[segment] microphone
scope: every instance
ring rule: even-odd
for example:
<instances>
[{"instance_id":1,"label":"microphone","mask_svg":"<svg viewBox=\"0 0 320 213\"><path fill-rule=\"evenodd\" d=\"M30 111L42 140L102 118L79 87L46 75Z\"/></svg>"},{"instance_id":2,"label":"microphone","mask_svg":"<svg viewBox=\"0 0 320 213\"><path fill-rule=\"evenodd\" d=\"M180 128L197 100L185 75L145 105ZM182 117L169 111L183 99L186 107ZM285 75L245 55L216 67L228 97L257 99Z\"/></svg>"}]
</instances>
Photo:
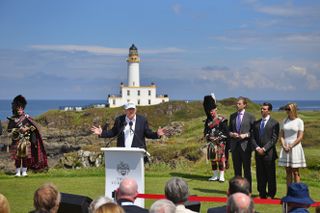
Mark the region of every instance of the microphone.
<instances>
[{"instance_id":1,"label":"microphone","mask_svg":"<svg viewBox=\"0 0 320 213\"><path fill-rule=\"evenodd\" d=\"M133 122L131 121L129 122L130 130L131 131L134 133L133 128L132 130Z\"/></svg>"}]
</instances>

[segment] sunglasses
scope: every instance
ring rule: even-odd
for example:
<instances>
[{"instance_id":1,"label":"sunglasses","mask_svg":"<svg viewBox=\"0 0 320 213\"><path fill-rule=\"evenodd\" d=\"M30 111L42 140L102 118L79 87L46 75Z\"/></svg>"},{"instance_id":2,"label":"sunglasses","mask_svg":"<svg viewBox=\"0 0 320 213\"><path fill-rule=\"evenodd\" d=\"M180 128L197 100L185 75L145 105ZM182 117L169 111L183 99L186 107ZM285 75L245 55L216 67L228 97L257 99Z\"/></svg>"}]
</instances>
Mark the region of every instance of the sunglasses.
<instances>
[{"instance_id":1,"label":"sunglasses","mask_svg":"<svg viewBox=\"0 0 320 213\"><path fill-rule=\"evenodd\" d=\"M291 109L289 108L285 108L285 111L291 111Z\"/></svg>"}]
</instances>

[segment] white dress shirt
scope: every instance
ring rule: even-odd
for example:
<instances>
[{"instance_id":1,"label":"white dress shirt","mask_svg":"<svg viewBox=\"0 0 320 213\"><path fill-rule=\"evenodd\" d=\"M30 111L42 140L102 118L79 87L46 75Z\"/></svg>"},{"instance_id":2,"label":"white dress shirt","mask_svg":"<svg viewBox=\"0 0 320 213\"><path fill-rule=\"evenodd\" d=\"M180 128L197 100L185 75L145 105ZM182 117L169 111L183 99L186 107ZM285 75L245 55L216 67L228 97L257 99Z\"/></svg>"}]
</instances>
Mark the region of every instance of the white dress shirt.
<instances>
[{"instance_id":1,"label":"white dress shirt","mask_svg":"<svg viewBox=\"0 0 320 213\"><path fill-rule=\"evenodd\" d=\"M123 131L124 131L125 141L125 147L127 148L131 148L134 136L134 133L136 121L136 114L132 120L131 120L127 117L125 117L125 120L127 124L126 125ZM129 123L132 122L132 126L130 130L130 126Z\"/></svg>"}]
</instances>

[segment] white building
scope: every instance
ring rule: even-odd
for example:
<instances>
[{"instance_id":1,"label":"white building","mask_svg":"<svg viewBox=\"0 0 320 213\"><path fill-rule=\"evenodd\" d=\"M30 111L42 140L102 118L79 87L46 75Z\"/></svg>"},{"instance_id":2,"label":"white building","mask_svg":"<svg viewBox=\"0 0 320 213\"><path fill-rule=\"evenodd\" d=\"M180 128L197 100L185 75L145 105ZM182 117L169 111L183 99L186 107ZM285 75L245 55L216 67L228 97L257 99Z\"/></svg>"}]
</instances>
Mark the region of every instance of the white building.
<instances>
[{"instance_id":1,"label":"white building","mask_svg":"<svg viewBox=\"0 0 320 213\"><path fill-rule=\"evenodd\" d=\"M120 84L120 95L108 95L108 99L109 107L118 107L123 105L128 102L132 102L139 106L155 105L160 103L169 101L168 95L157 95L156 90L156 86L153 82L148 86L140 86L140 81L139 66L140 60L137 49L133 43L129 50L129 54L127 59L128 67L127 73L128 81L128 85Z\"/></svg>"}]
</instances>

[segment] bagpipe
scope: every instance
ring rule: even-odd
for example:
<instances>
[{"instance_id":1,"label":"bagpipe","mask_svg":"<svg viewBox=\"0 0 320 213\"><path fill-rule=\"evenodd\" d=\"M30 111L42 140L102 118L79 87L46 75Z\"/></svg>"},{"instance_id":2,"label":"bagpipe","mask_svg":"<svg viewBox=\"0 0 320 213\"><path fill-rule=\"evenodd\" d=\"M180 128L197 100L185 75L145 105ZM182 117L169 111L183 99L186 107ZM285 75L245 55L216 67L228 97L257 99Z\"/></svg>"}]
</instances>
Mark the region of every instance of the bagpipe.
<instances>
[{"instance_id":1,"label":"bagpipe","mask_svg":"<svg viewBox=\"0 0 320 213\"><path fill-rule=\"evenodd\" d=\"M30 139L31 131L32 131L36 128L33 126L27 125L23 125L23 122L19 121L21 122L14 122L16 123L16 127L11 129L11 132L9 133L9 137L11 137L13 141L16 141L16 156L19 157L27 157L30 149L31 143ZM7 118L12 121L13 119L11 118ZM24 129L27 129L27 131L22 130Z\"/></svg>"},{"instance_id":2,"label":"bagpipe","mask_svg":"<svg viewBox=\"0 0 320 213\"><path fill-rule=\"evenodd\" d=\"M208 122L207 130L205 136L207 140L208 143L213 142L217 144L218 143L225 143L228 137L221 129L219 125L220 124L220 120L216 119L215 120Z\"/></svg>"}]
</instances>

